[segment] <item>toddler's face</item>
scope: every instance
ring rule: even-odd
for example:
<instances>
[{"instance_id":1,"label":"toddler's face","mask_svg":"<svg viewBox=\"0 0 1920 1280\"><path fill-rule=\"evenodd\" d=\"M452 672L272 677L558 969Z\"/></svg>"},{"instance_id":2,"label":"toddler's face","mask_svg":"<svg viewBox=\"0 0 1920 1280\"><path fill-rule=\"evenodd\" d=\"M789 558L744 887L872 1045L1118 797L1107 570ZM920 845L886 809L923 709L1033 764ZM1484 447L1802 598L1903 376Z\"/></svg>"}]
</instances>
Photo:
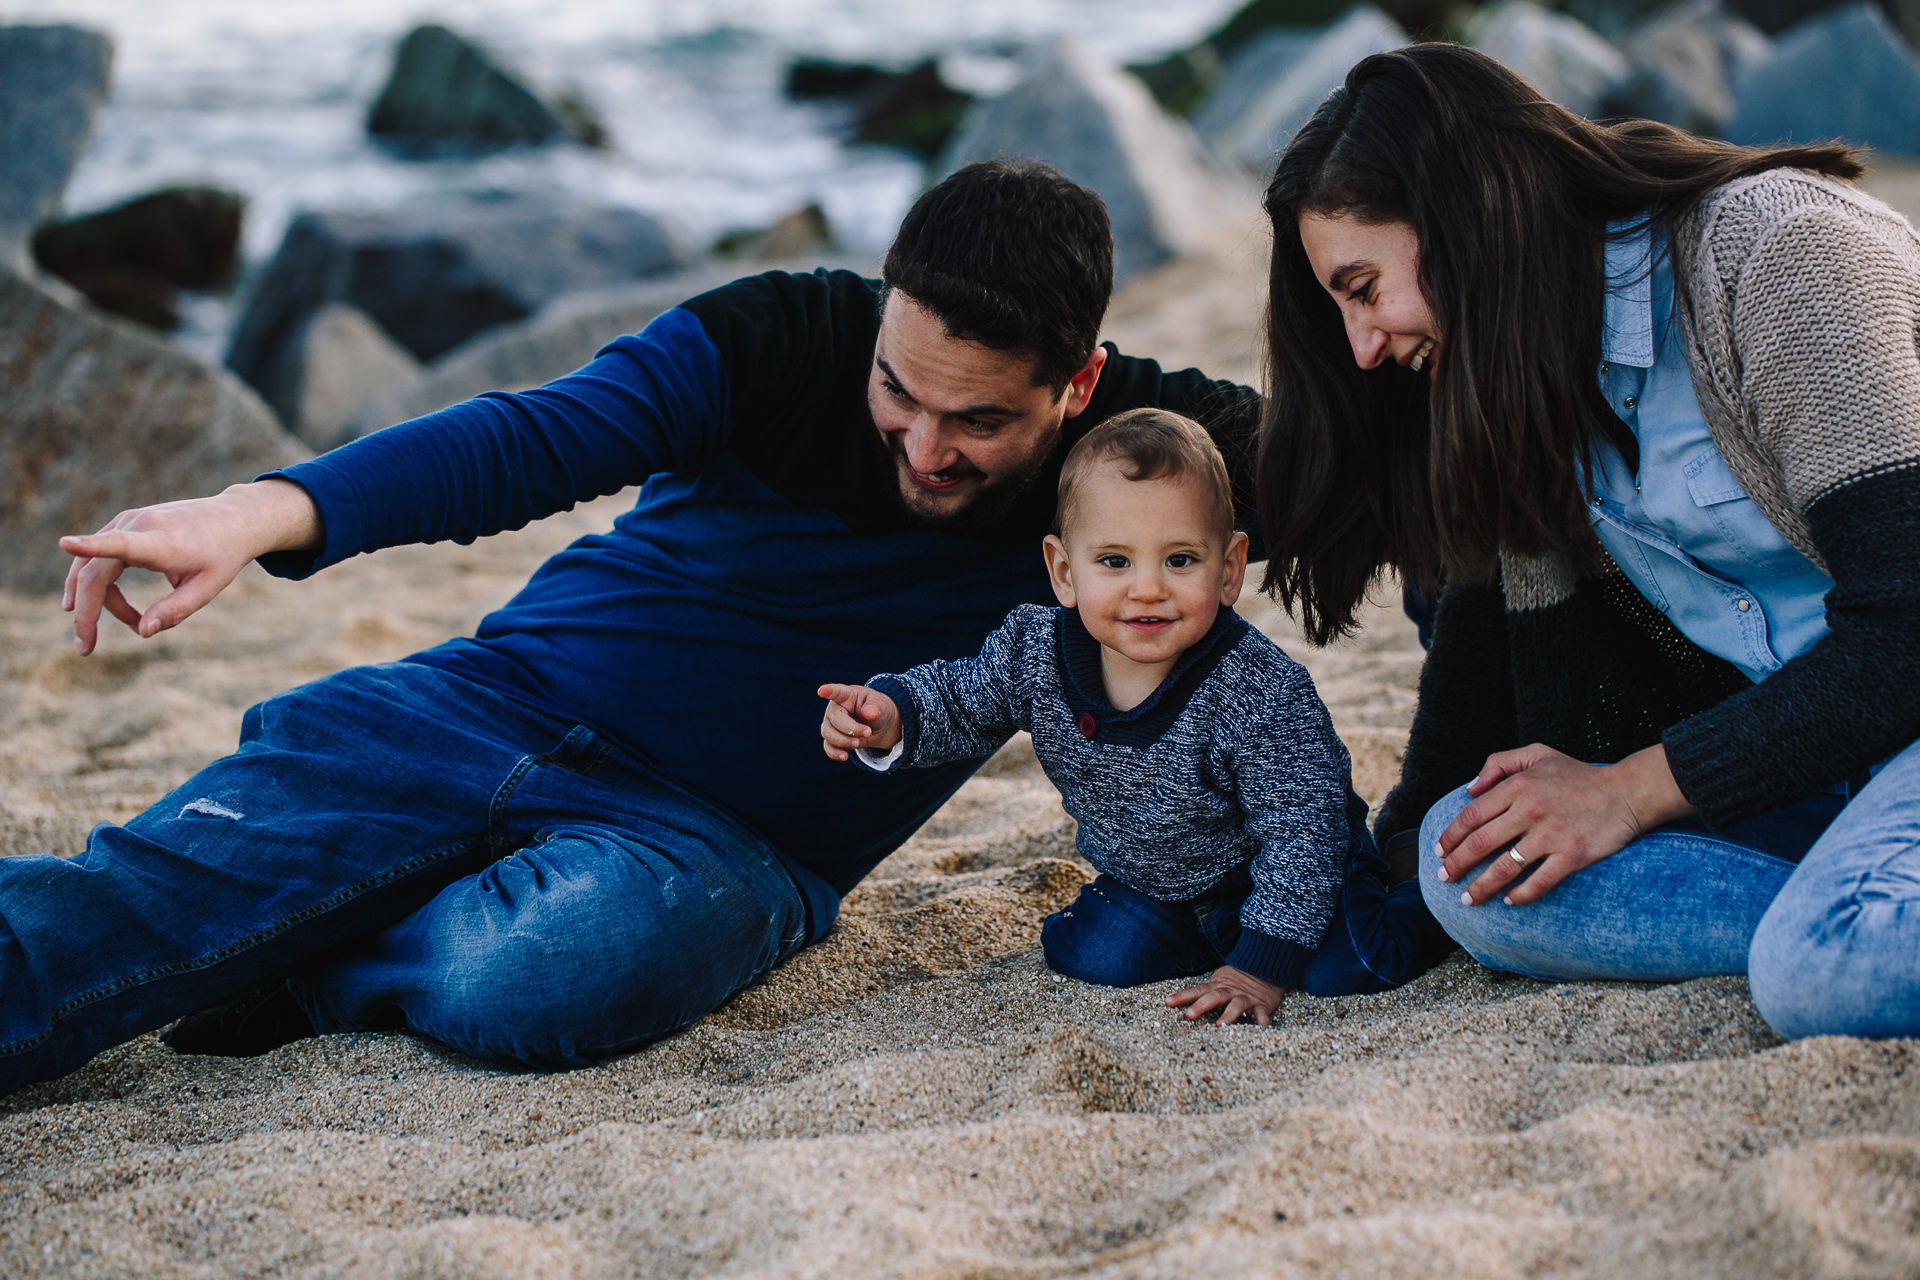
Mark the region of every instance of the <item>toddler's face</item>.
<instances>
[{"instance_id":1,"label":"toddler's face","mask_svg":"<svg viewBox=\"0 0 1920 1280\"><path fill-rule=\"evenodd\" d=\"M1166 668L1207 633L1221 608L1237 600L1246 567L1246 536L1240 533L1224 534L1212 519L1201 485L1184 479L1127 480L1117 464L1103 463L1085 475L1077 488L1064 538L1047 538L1047 556L1055 592L1063 605L1077 609L1089 633L1110 652L1141 666Z\"/></svg>"}]
</instances>

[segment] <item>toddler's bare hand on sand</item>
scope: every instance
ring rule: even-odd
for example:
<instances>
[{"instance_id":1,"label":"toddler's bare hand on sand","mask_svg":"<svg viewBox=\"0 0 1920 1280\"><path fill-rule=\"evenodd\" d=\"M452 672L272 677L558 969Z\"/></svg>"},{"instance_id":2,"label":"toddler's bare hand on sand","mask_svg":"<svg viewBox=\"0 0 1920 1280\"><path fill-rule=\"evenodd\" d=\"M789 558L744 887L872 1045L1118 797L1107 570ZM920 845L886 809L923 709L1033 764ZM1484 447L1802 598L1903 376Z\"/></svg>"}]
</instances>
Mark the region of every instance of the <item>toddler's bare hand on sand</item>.
<instances>
[{"instance_id":1,"label":"toddler's bare hand on sand","mask_svg":"<svg viewBox=\"0 0 1920 1280\"><path fill-rule=\"evenodd\" d=\"M214 598L254 558L272 551L311 548L320 544L319 511L304 490L288 481L270 480L232 486L218 495L139 508L120 513L94 534L61 537L59 547L74 557L64 584L62 608L74 614L75 649L84 656L97 646L99 617L104 610L146 639L178 624ZM122 592L117 581L129 565L164 574L173 590L142 612Z\"/></svg>"},{"instance_id":2,"label":"toddler's bare hand on sand","mask_svg":"<svg viewBox=\"0 0 1920 1280\"><path fill-rule=\"evenodd\" d=\"M846 761L851 750L863 748L889 750L899 742L901 719L897 705L887 695L859 685L824 684L818 688L818 695L828 701L821 728L824 752L833 760Z\"/></svg>"},{"instance_id":3,"label":"toddler's bare hand on sand","mask_svg":"<svg viewBox=\"0 0 1920 1280\"><path fill-rule=\"evenodd\" d=\"M1259 1026L1268 1026L1279 1009L1285 990L1231 966L1223 965L1205 982L1172 994L1165 1001L1169 1007L1185 1007L1184 1017L1191 1021L1218 1009L1217 1026L1230 1026L1244 1017L1251 1017Z\"/></svg>"}]
</instances>

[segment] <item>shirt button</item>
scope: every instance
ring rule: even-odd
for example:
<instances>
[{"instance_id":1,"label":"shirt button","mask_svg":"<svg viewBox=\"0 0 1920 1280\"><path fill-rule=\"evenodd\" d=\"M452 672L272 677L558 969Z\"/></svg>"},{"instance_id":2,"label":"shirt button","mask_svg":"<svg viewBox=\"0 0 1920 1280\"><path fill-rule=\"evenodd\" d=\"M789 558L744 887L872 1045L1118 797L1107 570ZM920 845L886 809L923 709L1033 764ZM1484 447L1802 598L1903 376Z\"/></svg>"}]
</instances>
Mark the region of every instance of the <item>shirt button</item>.
<instances>
[{"instance_id":1,"label":"shirt button","mask_svg":"<svg viewBox=\"0 0 1920 1280\"><path fill-rule=\"evenodd\" d=\"M1077 729L1084 738L1091 739L1096 736L1098 729L1097 719L1090 713L1081 713L1077 720ZM1746 607L1743 601L1742 608Z\"/></svg>"},{"instance_id":2,"label":"shirt button","mask_svg":"<svg viewBox=\"0 0 1920 1280\"><path fill-rule=\"evenodd\" d=\"M1745 598L1737 599L1735 606L1737 610L1744 613L1750 610L1751 606L1751 602Z\"/></svg>"},{"instance_id":3,"label":"shirt button","mask_svg":"<svg viewBox=\"0 0 1920 1280\"><path fill-rule=\"evenodd\" d=\"M1637 397L1628 396L1623 402L1623 407L1628 410L1633 410L1637 405Z\"/></svg>"}]
</instances>

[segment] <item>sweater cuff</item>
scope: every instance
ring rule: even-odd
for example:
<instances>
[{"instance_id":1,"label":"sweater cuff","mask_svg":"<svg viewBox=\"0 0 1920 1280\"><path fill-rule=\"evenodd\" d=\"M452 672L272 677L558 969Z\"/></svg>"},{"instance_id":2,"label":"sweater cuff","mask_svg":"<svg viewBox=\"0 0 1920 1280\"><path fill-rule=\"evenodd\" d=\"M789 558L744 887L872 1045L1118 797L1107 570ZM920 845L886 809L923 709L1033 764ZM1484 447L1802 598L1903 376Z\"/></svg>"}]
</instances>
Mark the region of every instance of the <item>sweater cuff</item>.
<instances>
[{"instance_id":1,"label":"sweater cuff","mask_svg":"<svg viewBox=\"0 0 1920 1280\"><path fill-rule=\"evenodd\" d=\"M257 558L257 563L272 576L293 580L305 579L321 569L348 558L360 549L364 535L357 495L344 473L318 459L281 470L271 471L255 477L255 481L273 479L291 482L304 490L318 509L324 542L318 551L274 551Z\"/></svg>"},{"instance_id":2,"label":"sweater cuff","mask_svg":"<svg viewBox=\"0 0 1920 1280\"><path fill-rule=\"evenodd\" d=\"M1278 987L1291 990L1301 989L1306 971L1316 950L1243 926L1238 940L1224 963Z\"/></svg>"},{"instance_id":3,"label":"sweater cuff","mask_svg":"<svg viewBox=\"0 0 1920 1280\"><path fill-rule=\"evenodd\" d=\"M918 735L918 709L909 686L894 675L878 675L867 681L866 686L889 697L897 706L901 719L900 753L887 767L913 767L913 751Z\"/></svg>"}]
</instances>

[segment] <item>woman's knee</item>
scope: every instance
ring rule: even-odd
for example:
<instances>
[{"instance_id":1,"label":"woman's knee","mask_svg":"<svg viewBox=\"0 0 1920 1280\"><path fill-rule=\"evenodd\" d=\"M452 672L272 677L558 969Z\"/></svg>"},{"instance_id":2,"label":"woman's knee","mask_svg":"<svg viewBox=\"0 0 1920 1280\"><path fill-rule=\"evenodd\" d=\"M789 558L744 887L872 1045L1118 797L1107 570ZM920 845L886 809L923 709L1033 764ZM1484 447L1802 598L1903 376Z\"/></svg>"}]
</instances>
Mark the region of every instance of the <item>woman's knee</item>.
<instances>
[{"instance_id":1,"label":"woman's knee","mask_svg":"<svg viewBox=\"0 0 1920 1280\"><path fill-rule=\"evenodd\" d=\"M1751 993L1757 1010L1773 1030L1787 1040L1819 1035L1894 1037L1920 1035L1920 978L1912 959L1920 950L1920 909L1882 901L1813 901L1789 884L1762 918L1749 949L1748 971Z\"/></svg>"}]
</instances>

